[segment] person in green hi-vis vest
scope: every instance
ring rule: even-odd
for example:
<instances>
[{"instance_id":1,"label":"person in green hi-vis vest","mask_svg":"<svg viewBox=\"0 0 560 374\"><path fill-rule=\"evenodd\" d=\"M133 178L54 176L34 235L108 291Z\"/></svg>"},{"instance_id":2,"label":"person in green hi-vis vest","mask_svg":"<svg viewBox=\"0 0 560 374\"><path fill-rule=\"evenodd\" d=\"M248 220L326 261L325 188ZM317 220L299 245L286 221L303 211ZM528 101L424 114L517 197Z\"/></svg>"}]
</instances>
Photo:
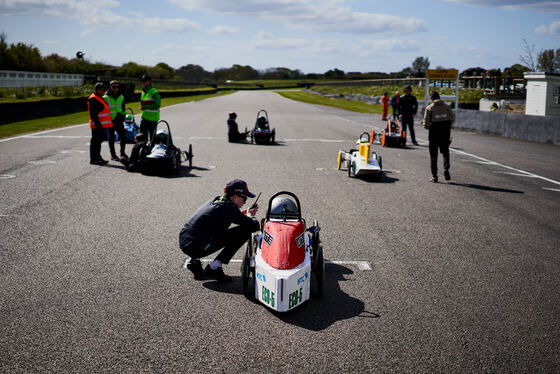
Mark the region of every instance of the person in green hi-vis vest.
<instances>
[{"instance_id":1,"label":"person in green hi-vis vest","mask_svg":"<svg viewBox=\"0 0 560 374\"><path fill-rule=\"evenodd\" d=\"M160 114L161 98L159 92L152 86L151 77L148 75L143 75L141 78L143 88L141 98L140 105L142 112L140 127L140 132L149 137L150 144L152 142L156 125L160 118Z\"/></svg>"},{"instance_id":2,"label":"person in green hi-vis vest","mask_svg":"<svg viewBox=\"0 0 560 374\"><path fill-rule=\"evenodd\" d=\"M110 88L103 97L107 103L109 107L111 115L111 119L113 123L113 127L109 129L109 147L111 155L111 160L118 161L120 160L115 151L115 131L118 135L120 144L120 157L127 157L125 153L126 136L124 127L125 111L125 106L124 97L119 88L119 82L115 80L110 82Z\"/></svg>"}]
</instances>

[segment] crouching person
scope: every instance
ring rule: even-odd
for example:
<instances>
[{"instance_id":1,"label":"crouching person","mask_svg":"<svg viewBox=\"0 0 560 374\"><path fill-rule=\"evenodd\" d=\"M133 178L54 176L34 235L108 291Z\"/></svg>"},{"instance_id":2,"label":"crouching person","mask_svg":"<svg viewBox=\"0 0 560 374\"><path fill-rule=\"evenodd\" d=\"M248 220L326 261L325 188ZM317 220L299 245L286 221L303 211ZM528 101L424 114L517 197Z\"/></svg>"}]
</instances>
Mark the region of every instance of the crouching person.
<instances>
[{"instance_id":1,"label":"crouching person","mask_svg":"<svg viewBox=\"0 0 560 374\"><path fill-rule=\"evenodd\" d=\"M126 167L127 171L131 172L140 171L143 158L145 157L148 150L148 147L146 143L146 137L143 133L139 133L134 137L135 144L132 149L131 153L130 158L123 156L120 160L122 164Z\"/></svg>"},{"instance_id":2,"label":"crouching person","mask_svg":"<svg viewBox=\"0 0 560 374\"><path fill-rule=\"evenodd\" d=\"M228 182L225 187L223 196L217 196L209 200L198 209L188 220L180 232L179 237L180 247L184 253L190 257L186 267L194 274L195 279L199 280L207 278L223 281L230 281L231 277L224 274L221 264L228 264L237 251L249 238L251 233L259 230L259 223L254 216L258 210L258 206L252 209L241 210L248 197L255 198L254 194L249 192L246 182L235 179ZM200 259L215 253L221 251L214 260L203 269L201 264ZM238 224L231 229L230 224Z\"/></svg>"},{"instance_id":3,"label":"crouching person","mask_svg":"<svg viewBox=\"0 0 560 374\"><path fill-rule=\"evenodd\" d=\"M235 112L230 112L228 115L227 125L228 129L228 141L231 142L239 142L246 141L247 135L248 135L248 131L239 133L238 125L236 121L237 115Z\"/></svg>"}]
</instances>

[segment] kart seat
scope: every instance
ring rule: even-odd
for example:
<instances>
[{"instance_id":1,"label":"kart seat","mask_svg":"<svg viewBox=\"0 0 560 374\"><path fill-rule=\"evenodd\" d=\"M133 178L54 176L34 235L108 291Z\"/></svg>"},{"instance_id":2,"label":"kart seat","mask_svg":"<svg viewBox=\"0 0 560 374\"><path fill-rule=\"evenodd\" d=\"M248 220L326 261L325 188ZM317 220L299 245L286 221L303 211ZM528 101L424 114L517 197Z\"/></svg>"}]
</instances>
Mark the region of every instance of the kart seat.
<instances>
[{"instance_id":1,"label":"kart seat","mask_svg":"<svg viewBox=\"0 0 560 374\"><path fill-rule=\"evenodd\" d=\"M368 160L370 152L370 143L359 143L359 153L364 159L367 164Z\"/></svg>"}]
</instances>

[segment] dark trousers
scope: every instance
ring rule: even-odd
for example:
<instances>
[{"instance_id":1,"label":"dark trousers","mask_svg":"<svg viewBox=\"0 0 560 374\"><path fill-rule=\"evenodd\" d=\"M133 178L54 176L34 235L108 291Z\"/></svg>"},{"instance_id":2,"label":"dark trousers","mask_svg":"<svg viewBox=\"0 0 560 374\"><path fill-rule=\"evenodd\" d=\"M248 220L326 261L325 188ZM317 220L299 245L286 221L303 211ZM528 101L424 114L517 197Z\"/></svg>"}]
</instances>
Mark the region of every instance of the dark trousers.
<instances>
[{"instance_id":1,"label":"dark trousers","mask_svg":"<svg viewBox=\"0 0 560 374\"><path fill-rule=\"evenodd\" d=\"M119 135L120 149L120 155L123 156L125 155L126 136L123 121L115 119L113 122L113 127L109 128L109 138L108 140L111 156L116 157L115 146L115 132Z\"/></svg>"},{"instance_id":2,"label":"dark trousers","mask_svg":"<svg viewBox=\"0 0 560 374\"><path fill-rule=\"evenodd\" d=\"M106 134L106 129L101 128L101 129L96 128L91 130L92 136L90 142L90 161L97 161L102 158L100 153L101 151L101 143L105 140Z\"/></svg>"},{"instance_id":3,"label":"dark trousers","mask_svg":"<svg viewBox=\"0 0 560 374\"><path fill-rule=\"evenodd\" d=\"M224 264L228 264L231 259L239 249L249 238L251 234L250 230L241 226L237 226L227 230L212 238L210 242L204 243L198 243L187 241L181 241L181 248L184 253L193 258L197 259L208 256L218 251L223 248L216 258L218 260Z\"/></svg>"},{"instance_id":4,"label":"dark trousers","mask_svg":"<svg viewBox=\"0 0 560 374\"><path fill-rule=\"evenodd\" d=\"M228 134L228 141L231 142L239 142L246 141L247 135L246 131L242 133L238 133Z\"/></svg>"},{"instance_id":5,"label":"dark trousers","mask_svg":"<svg viewBox=\"0 0 560 374\"><path fill-rule=\"evenodd\" d=\"M450 138L450 129L451 125L449 121L443 121L445 122L432 123L429 133L429 147L431 167L432 176L437 178L437 167L438 149L441 153L443 158L443 166L445 171L448 171L450 167L449 144Z\"/></svg>"},{"instance_id":6,"label":"dark trousers","mask_svg":"<svg viewBox=\"0 0 560 374\"><path fill-rule=\"evenodd\" d=\"M140 125L140 132L144 134L149 140L150 143L152 143L157 122L148 120L142 119Z\"/></svg>"},{"instance_id":7,"label":"dark trousers","mask_svg":"<svg viewBox=\"0 0 560 374\"><path fill-rule=\"evenodd\" d=\"M401 123L402 131L405 131L405 135L406 133L407 125L409 130L412 142L416 143L415 133L414 128L414 116L412 115L404 115L403 114Z\"/></svg>"}]
</instances>

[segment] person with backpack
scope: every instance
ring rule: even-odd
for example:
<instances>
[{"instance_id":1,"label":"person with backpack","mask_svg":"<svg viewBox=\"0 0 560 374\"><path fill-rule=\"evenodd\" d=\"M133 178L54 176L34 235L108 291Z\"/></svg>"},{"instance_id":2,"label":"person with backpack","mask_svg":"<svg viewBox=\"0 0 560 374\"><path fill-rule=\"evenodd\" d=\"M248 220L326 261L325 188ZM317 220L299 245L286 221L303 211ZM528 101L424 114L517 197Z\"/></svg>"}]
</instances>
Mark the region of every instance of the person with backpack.
<instances>
[{"instance_id":1,"label":"person with backpack","mask_svg":"<svg viewBox=\"0 0 560 374\"><path fill-rule=\"evenodd\" d=\"M451 128L455 118L453 111L445 102L440 99L440 95L437 91L433 91L430 96L431 104L426 107L424 115L423 126L429 130L429 144L430 162L432 177L431 181L437 184L438 180L437 164L438 148L443 157L444 175L446 181L452 179L449 172L450 166L450 162L449 149Z\"/></svg>"}]
</instances>

